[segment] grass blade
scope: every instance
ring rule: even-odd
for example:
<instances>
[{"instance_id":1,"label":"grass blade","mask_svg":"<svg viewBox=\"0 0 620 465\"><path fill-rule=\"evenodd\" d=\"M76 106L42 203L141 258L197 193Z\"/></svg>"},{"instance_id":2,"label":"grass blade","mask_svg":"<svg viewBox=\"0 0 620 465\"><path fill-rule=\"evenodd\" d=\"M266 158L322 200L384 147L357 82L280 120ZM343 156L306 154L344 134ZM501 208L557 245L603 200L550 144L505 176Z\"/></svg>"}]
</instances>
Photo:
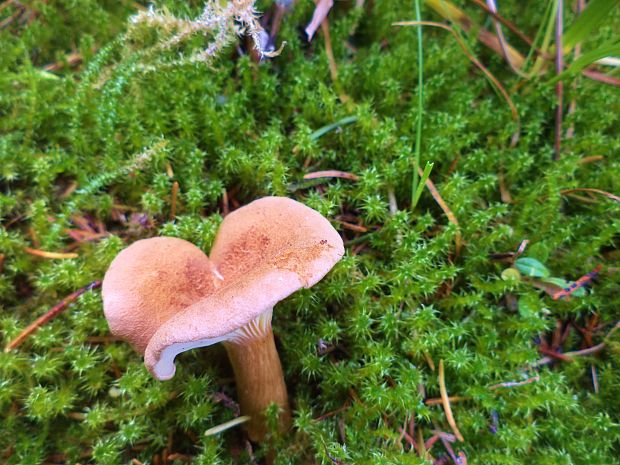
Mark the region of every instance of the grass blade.
<instances>
[{"instance_id":1,"label":"grass blade","mask_svg":"<svg viewBox=\"0 0 620 465\"><path fill-rule=\"evenodd\" d=\"M560 74L554 77L549 83L554 83L567 77L577 74L593 63L602 58L613 55L620 54L620 42L616 38L612 38L597 48L581 55L577 60L573 61L569 67Z\"/></svg>"},{"instance_id":2,"label":"grass blade","mask_svg":"<svg viewBox=\"0 0 620 465\"><path fill-rule=\"evenodd\" d=\"M432 170L434 163L427 162L418 185L416 190L412 199L412 204L411 206L412 210L415 209L420 198L426 182L428 179ZM417 170L417 166L416 169L416 179L418 174Z\"/></svg>"},{"instance_id":3,"label":"grass blade","mask_svg":"<svg viewBox=\"0 0 620 465\"><path fill-rule=\"evenodd\" d=\"M512 137L511 146L515 146L518 140L521 126L520 119L516 106L505 89L499 81L473 54L469 49L465 39L458 33L457 29L445 24L429 21L399 21L391 24L394 26L411 26L424 25L441 28L450 32L453 36L461 48L468 59L475 65L476 65L489 81L493 89L504 98L510 109L513 119L517 125L517 129Z\"/></svg>"},{"instance_id":4,"label":"grass blade","mask_svg":"<svg viewBox=\"0 0 620 465\"><path fill-rule=\"evenodd\" d=\"M310 136L311 140L315 140L321 137L327 133L342 126L350 124L356 122L359 118L356 116L349 116L335 122L331 124L324 126L313 132Z\"/></svg>"},{"instance_id":5,"label":"grass blade","mask_svg":"<svg viewBox=\"0 0 620 465\"><path fill-rule=\"evenodd\" d=\"M611 16L614 9L620 4L620 0L592 0L586 7L583 12L565 32L563 36L563 49L566 54L570 50L577 44L586 40L596 28L600 28L607 18Z\"/></svg>"},{"instance_id":6,"label":"grass blade","mask_svg":"<svg viewBox=\"0 0 620 465\"><path fill-rule=\"evenodd\" d=\"M418 172L420 164L421 139L423 111L424 86L423 77L423 67L424 63L423 58L422 27L420 24L417 29L418 53L418 109L415 146L414 162L412 188L412 201L411 208L414 209L421 194L421 190L419 184ZM420 4L419 0L415 0L416 21L421 22ZM424 180L420 185L424 186Z\"/></svg>"}]
</instances>

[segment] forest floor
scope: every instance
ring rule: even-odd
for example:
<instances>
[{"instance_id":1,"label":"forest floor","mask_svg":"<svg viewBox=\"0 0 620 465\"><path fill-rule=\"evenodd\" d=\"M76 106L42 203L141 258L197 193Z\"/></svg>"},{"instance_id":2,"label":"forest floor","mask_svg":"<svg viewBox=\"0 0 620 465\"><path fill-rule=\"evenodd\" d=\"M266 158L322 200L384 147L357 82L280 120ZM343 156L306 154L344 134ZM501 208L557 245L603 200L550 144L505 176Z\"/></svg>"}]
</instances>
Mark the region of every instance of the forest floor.
<instances>
[{"instance_id":1,"label":"forest floor","mask_svg":"<svg viewBox=\"0 0 620 465\"><path fill-rule=\"evenodd\" d=\"M385 0L330 1L258 2L254 13L249 0L236 0L235 4L163 1L149 11L145 2L80 0L38 1L5 0L0 6L0 341L0 464L264 464L369 464L620 464L620 171L620 72L620 9L616 0L501 1L493 15L494 1L440 0L415 1ZM134 240L160 235L184 238L207 252L226 213L265 195L289 196L321 212L343 236L347 254L320 283L277 304L272 322L293 411L294 430L284 436L274 431L263 445L252 444L238 425L214 435L204 433L239 416L230 365L220 345L181 354L173 380L157 382L130 346L111 335L103 314L99 283L112 259Z\"/></svg>"}]
</instances>

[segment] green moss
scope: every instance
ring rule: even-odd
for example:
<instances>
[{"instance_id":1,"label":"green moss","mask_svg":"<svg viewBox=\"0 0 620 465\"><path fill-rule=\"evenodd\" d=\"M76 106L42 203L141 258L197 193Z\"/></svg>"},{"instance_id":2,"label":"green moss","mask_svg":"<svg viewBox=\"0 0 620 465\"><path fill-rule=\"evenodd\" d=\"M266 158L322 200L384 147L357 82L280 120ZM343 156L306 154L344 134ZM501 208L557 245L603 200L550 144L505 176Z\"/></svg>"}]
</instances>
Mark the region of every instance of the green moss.
<instances>
[{"instance_id":1,"label":"green moss","mask_svg":"<svg viewBox=\"0 0 620 465\"><path fill-rule=\"evenodd\" d=\"M620 206L602 195L588 203L560 191L585 187L620 193L618 89L581 77L566 87L567 99L576 98L576 112L564 122L575 126L575 137L563 139L561 160L552 162L555 96L546 75L511 91L522 121L520 143L510 148L510 138L516 127L506 106L445 30L424 29L425 103L421 158L436 163L430 176L460 224L463 248L459 257L453 253L458 231L426 190L415 210L410 212L413 146L418 118L416 28L392 28L391 22L414 18L413 2L377 0L363 11L339 1L330 16L330 29L338 70L338 85L332 84L321 34L308 44L298 33L312 15L313 2L299 2L284 19L277 41L288 41L281 56L257 65L230 46L212 63L170 62L171 56L142 52L159 38L146 28L124 35L133 2L78 1L32 2L35 14L29 24L14 23L0 31L0 137L0 325L3 345L68 294L101 277L116 254L130 241L159 234L185 238L208 252L222 215L223 190L241 205L263 195L290 195L329 217L348 241L346 257L315 288L298 292L275 308L274 327L294 410L295 433L273 439L279 451L277 463L430 464L409 451L398 429L411 418L427 440L435 429L451 432L441 405L426 405L423 400L440 396L436 364L444 359L448 394L468 398L451 406L465 442L452 444L474 464L619 464L620 451L620 344L617 332L597 355L527 370L539 357L540 337L549 337L559 320L582 328L595 313L601 320L592 342L598 344L620 316L619 274L609 267L618 257ZM253 463L239 428L208 438L202 432L233 417L234 382L223 350L217 346L181 355L173 381L155 382L128 344L100 339L108 334L98 291L87 293L13 351L0 354L0 461L10 464L149 462L164 451L192 456L195 463ZM508 264L491 258L492 254L513 252L524 239L531 241L524 254L543 263L554 277L575 280L601 263L606 265L586 296L556 301L523 279L501 279ZM500 12L533 37L546 7L539 2L502 2ZM503 61L469 36L469 46L509 90L520 82ZM75 216L104 224L109 235L76 245L66 230L80 228ZM359 175L359 180L331 179L317 187L299 187L305 172L336 169ZM617 34L620 20L617 9L583 46L592 47ZM25 246L56 252L74 246L79 258L48 261L25 253ZM42 67L73 51L81 51L85 64L45 73ZM336 218L353 214L369 231L361 234L348 230ZM312 131L350 116L358 121L315 138ZM561 349L581 350L583 337L573 328ZM539 375L539 380L513 388L489 389L497 384ZM514 203L502 203L499 184L501 171ZM487 19L468 2L456 2L483 25ZM199 7L168 4L174 14L196 13ZM173 182L180 184L174 219L170 217ZM440 441L430 451L436 459L447 453ZM581 164L583 156L605 155L599 162ZM393 191L399 210L390 212L389 191ZM266 446L253 452L258 460L270 453ZM199 40L182 51L187 54L203 43ZM439 19L423 8L423 18ZM2 19L17 11L10 5ZM599 391L592 386L594 369Z\"/></svg>"}]
</instances>

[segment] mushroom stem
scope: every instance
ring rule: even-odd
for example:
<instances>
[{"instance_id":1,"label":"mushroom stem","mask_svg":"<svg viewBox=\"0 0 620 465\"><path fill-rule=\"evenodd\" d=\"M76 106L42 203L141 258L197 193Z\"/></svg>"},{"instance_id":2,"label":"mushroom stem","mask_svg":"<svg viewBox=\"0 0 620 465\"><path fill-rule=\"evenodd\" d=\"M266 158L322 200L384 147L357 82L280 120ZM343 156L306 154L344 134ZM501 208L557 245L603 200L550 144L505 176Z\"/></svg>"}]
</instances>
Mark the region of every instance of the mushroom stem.
<instances>
[{"instance_id":1,"label":"mushroom stem","mask_svg":"<svg viewBox=\"0 0 620 465\"><path fill-rule=\"evenodd\" d=\"M289 429L291 425L291 415L286 387L281 364L275 345L272 329L270 326L254 337L240 340L231 340L224 343L232 365L236 379L238 399L242 415L247 415L252 418L244 425L250 439L255 442L263 441L267 432L267 426L264 411L273 403L279 406L281 410L279 417L279 430L283 432Z\"/></svg>"}]
</instances>

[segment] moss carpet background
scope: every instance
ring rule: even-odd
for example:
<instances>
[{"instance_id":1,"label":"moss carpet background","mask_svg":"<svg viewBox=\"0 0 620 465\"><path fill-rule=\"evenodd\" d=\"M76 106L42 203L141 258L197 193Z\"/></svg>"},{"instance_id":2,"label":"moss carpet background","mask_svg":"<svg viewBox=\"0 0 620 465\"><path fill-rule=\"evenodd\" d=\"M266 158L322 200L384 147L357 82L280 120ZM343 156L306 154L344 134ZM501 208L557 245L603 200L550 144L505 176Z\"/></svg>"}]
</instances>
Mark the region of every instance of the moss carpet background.
<instances>
[{"instance_id":1,"label":"moss carpet background","mask_svg":"<svg viewBox=\"0 0 620 465\"><path fill-rule=\"evenodd\" d=\"M158 235L182 237L207 251L222 218L224 190L233 209L263 195L286 195L301 201L328 217L345 238L348 254L314 289L300 291L275 308L274 329L294 411L295 432L286 437L273 436L277 464L397 464L452 463L440 439L426 455L413 452L399 429L415 420L414 439L429 440L437 430L452 434L443 407L427 400L440 398L438 367L443 360L448 394L466 398L452 403L455 420L465 440L451 445L470 464L620 464L620 335L616 332L595 354L533 367L557 332L555 350L567 352L598 344L620 318L619 204L605 197L570 197L560 191L585 187L620 193L620 95L617 89L579 76L566 84L566 102L576 98L576 111L565 120L565 130L573 123L576 135L563 139L561 160L552 161L556 100L550 74L522 83L501 58L466 34L468 45L510 92L521 118L520 141L510 148L515 125L509 109L446 31L424 28L425 96L423 116L417 111L417 30L390 26L394 21L415 19L412 1L375 0L359 10L352 1L337 2L330 15L331 39L338 68L338 83L332 82L322 34L307 44L302 34L315 5L302 0L285 16L276 42L288 41L281 55L258 66L232 44L211 63L162 64L140 52L142 42L157 40L144 31L134 38L122 35L140 5L127 1L60 0L7 5L0 19L19 15L0 29L0 327L3 346L66 296L102 276L114 256L133 240ZM239 428L206 438L203 431L235 417L234 384L224 351L217 346L180 355L173 381L155 381L128 345L110 338L98 291L88 292L12 351L0 353L0 462L10 464L141 463L263 463L269 447L250 447ZM493 254L513 252L526 238L530 242L523 255L541 261L554 276L573 281L602 263L604 269L585 296L556 301L523 278L501 279L510 264L493 258ZM423 117L422 160L436 163L430 177L461 226L455 228L426 189L414 211L410 209L413 148L416 120ZM541 24L547 2L502 2L500 12L533 38ZM620 18L617 8L583 45L591 48L618 34ZM360 180L329 179L318 186L300 185L304 173L337 169L357 175ZM46 259L27 253L26 248L77 253L73 259ZM198 3L164 2L175 15L197 15ZM355 122L316 138L313 130L354 115ZM489 18L471 2L457 4L491 31ZM501 172L513 203L502 202L499 176ZM63 57L77 51L84 61L72 67ZM532 379L527 384L490 389L497 384ZM459 255L454 252L458 232L464 243ZM423 18L441 21L427 6ZM604 155L598 162L580 163L591 155ZM171 206L174 183L179 183L175 208ZM593 327L590 341L577 328ZM567 4L565 21L570 24L575 15ZM392 191L399 210L389 210ZM352 230L345 222L365 227L367 231Z\"/></svg>"}]
</instances>

